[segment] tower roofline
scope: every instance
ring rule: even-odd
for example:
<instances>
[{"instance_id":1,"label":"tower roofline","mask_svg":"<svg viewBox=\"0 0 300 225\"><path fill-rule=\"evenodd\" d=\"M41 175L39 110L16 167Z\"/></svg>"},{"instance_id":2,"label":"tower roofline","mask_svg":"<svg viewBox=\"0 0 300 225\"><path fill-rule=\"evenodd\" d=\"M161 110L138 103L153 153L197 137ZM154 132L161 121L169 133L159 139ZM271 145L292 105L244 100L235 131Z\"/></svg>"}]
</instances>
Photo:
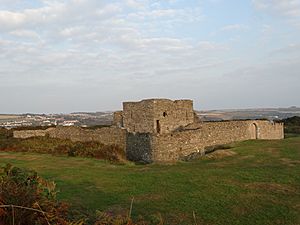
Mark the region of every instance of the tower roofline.
<instances>
[{"instance_id":1,"label":"tower roofline","mask_svg":"<svg viewBox=\"0 0 300 225\"><path fill-rule=\"evenodd\" d=\"M127 101L122 103L134 103L149 102L157 102L161 101L161 102L165 101L174 102L186 101L190 101L193 102L193 100L189 99L178 99L174 100L165 98L153 98L149 99L143 99L139 101Z\"/></svg>"}]
</instances>

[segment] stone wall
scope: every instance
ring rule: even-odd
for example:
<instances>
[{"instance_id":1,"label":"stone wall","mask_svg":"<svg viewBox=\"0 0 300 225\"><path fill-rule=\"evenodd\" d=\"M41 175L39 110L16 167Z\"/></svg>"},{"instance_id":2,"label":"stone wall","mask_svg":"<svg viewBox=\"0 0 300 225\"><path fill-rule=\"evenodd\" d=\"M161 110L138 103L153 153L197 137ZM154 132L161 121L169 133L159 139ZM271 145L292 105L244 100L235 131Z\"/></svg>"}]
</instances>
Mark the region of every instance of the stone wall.
<instances>
[{"instance_id":1,"label":"stone wall","mask_svg":"<svg viewBox=\"0 0 300 225\"><path fill-rule=\"evenodd\" d=\"M193 109L193 104L192 100L177 100L173 101L168 99L150 99L146 100L143 100L139 102L123 102L123 123L124 127L130 132L145 133L161 133L159 134L169 133L179 128L179 127L183 127L194 122L195 116Z\"/></svg>"},{"instance_id":2,"label":"stone wall","mask_svg":"<svg viewBox=\"0 0 300 225\"><path fill-rule=\"evenodd\" d=\"M117 111L113 113L113 125L117 127L123 127L123 112L121 111Z\"/></svg>"},{"instance_id":3,"label":"stone wall","mask_svg":"<svg viewBox=\"0 0 300 225\"><path fill-rule=\"evenodd\" d=\"M284 139L283 123L276 123L268 121L256 120L246 120L244 121L201 122L197 123L193 123L169 133L151 134L153 133L131 133L124 129L116 127L106 127L93 130L76 127L62 127L50 128L46 130L34 130L14 131L14 138L26 138L38 136L48 136L54 138L67 139L84 142L91 141L97 141L109 145L117 145L125 150L128 159L134 161L152 162L155 161L168 161L177 160L192 153L202 151L205 147L252 139Z\"/></svg>"},{"instance_id":4,"label":"stone wall","mask_svg":"<svg viewBox=\"0 0 300 225\"><path fill-rule=\"evenodd\" d=\"M181 127L184 127L194 122L194 115L193 104L192 100L177 100L173 101L169 100L159 100L155 102L154 107L154 115L155 129L156 129L154 133L158 133L162 134L169 133ZM160 127L160 132L158 132L157 128L158 124Z\"/></svg>"},{"instance_id":5,"label":"stone wall","mask_svg":"<svg viewBox=\"0 0 300 225\"><path fill-rule=\"evenodd\" d=\"M174 132L170 134L154 135L151 140L153 161L164 161L177 160L192 153L202 151L205 147L229 143L251 139L283 139L283 124L266 121L254 121L250 120L248 121L235 121L213 122L209 122L193 124L180 131Z\"/></svg>"},{"instance_id":6,"label":"stone wall","mask_svg":"<svg viewBox=\"0 0 300 225\"><path fill-rule=\"evenodd\" d=\"M149 163L152 162L153 157L152 156L152 149L151 142L152 135L148 133L127 133L126 148L126 155L127 159L132 161L139 162L145 162Z\"/></svg>"},{"instance_id":7,"label":"stone wall","mask_svg":"<svg viewBox=\"0 0 300 225\"><path fill-rule=\"evenodd\" d=\"M41 136L45 136L47 135L52 138L67 139L74 141L86 142L91 141L95 141L100 142L107 145L117 145L125 150L126 146L126 130L118 128L112 127L105 127L93 130L91 129L85 129L78 127L58 127L54 128L50 128L46 130L34 130L14 131L14 137L17 138L23 138L23 139L32 137Z\"/></svg>"},{"instance_id":8,"label":"stone wall","mask_svg":"<svg viewBox=\"0 0 300 225\"><path fill-rule=\"evenodd\" d=\"M266 139L270 140L275 139L283 139L284 137L284 124L282 123L267 121L261 121L259 120L254 123L257 124L257 139Z\"/></svg>"},{"instance_id":9,"label":"stone wall","mask_svg":"<svg viewBox=\"0 0 300 225\"><path fill-rule=\"evenodd\" d=\"M49 128L46 130L27 130L13 131L13 137L15 138L19 138L24 139L34 137L42 136L46 136L46 134L51 130L56 128Z\"/></svg>"},{"instance_id":10,"label":"stone wall","mask_svg":"<svg viewBox=\"0 0 300 225\"><path fill-rule=\"evenodd\" d=\"M123 105L123 124L124 128L126 128L128 132L135 133L133 132L144 133L148 133L153 131L154 127L154 123L153 114L154 110L153 101L147 100L143 100L145 101L137 102L124 102Z\"/></svg>"}]
</instances>

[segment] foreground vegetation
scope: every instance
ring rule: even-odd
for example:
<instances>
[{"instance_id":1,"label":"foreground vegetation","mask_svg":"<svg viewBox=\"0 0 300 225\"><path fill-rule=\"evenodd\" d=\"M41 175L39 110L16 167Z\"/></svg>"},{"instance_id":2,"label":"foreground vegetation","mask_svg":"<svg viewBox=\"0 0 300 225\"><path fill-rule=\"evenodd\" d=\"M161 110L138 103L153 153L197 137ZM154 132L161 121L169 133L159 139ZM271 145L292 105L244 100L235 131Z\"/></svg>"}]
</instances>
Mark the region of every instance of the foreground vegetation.
<instances>
[{"instance_id":1,"label":"foreground vegetation","mask_svg":"<svg viewBox=\"0 0 300 225\"><path fill-rule=\"evenodd\" d=\"M73 212L70 210L69 205L65 202L58 201L56 198L56 184L52 181L45 180L34 171L15 167L8 163L3 169L3 174L0 178L0 225L6 225L10 224L15 225L51 225L82 225L87 223L97 225L146 225L147 223L141 219L134 223L131 218L131 213L124 215L113 215L103 212L98 211L93 215L86 216L82 215L79 215L80 219L76 219L71 216Z\"/></svg>"},{"instance_id":2,"label":"foreground vegetation","mask_svg":"<svg viewBox=\"0 0 300 225\"><path fill-rule=\"evenodd\" d=\"M101 143L93 141L85 142L73 142L70 140L66 140L55 138L51 138L47 136L43 137L35 137L24 139L19 139L13 138L13 130L8 130L0 127L0 151L23 152L48 153L54 155L60 155L75 156L88 157L107 160L111 162L115 162L122 163L126 158L125 154L123 149L115 145L105 145ZM45 129L45 127L30 127L30 129L38 129L42 128ZM22 129L26 129L26 127L18 128L18 130Z\"/></svg>"},{"instance_id":3,"label":"foreground vegetation","mask_svg":"<svg viewBox=\"0 0 300 225\"><path fill-rule=\"evenodd\" d=\"M76 219L83 215L92 216L96 210L110 214L127 214L133 199L132 216L135 221L142 215L146 221L156 224L163 218L164 224L300 224L300 136L283 140L267 141L260 140L254 141L247 141L233 145L231 149L218 151L224 153L189 162L181 162L170 164L135 165L131 163L119 164L112 164L105 161L89 158L58 156L53 156L48 154L4 152L0 152L0 165L4 166L7 162L23 168L30 168L37 171L44 177L55 181L60 192L57 193L57 198L71 204L73 215Z\"/></svg>"}]
</instances>

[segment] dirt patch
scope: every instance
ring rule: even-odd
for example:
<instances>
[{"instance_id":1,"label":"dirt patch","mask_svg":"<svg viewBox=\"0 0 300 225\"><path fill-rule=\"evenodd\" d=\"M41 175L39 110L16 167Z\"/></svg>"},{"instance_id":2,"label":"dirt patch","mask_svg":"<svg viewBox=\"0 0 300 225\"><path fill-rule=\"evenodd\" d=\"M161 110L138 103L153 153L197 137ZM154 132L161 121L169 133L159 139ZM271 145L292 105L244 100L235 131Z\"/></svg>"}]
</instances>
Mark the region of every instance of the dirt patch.
<instances>
[{"instance_id":1,"label":"dirt patch","mask_svg":"<svg viewBox=\"0 0 300 225\"><path fill-rule=\"evenodd\" d=\"M239 158L243 160L244 159L251 159L255 157L254 155L245 155L247 156L243 156Z\"/></svg>"},{"instance_id":2,"label":"dirt patch","mask_svg":"<svg viewBox=\"0 0 300 225\"><path fill-rule=\"evenodd\" d=\"M279 157L280 156L279 152L280 154L279 149L275 148L264 148L263 151L269 153L274 156L278 156Z\"/></svg>"},{"instance_id":3,"label":"dirt patch","mask_svg":"<svg viewBox=\"0 0 300 225\"><path fill-rule=\"evenodd\" d=\"M237 153L233 151L229 150L217 150L209 154L205 155L205 158L216 159L224 158L227 157L236 155Z\"/></svg>"},{"instance_id":4,"label":"dirt patch","mask_svg":"<svg viewBox=\"0 0 300 225\"><path fill-rule=\"evenodd\" d=\"M145 167L138 167L134 169L135 171L140 172L146 172L150 171L151 168L149 167L143 166Z\"/></svg>"},{"instance_id":5,"label":"dirt patch","mask_svg":"<svg viewBox=\"0 0 300 225\"><path fill-rule=\"evenodd\" d=\"M134 199L134 201L138 202L142 201L153 200L160 200L162 199L162 195L156 194L146 194L144 195L136 196Z\"/></svg>"},{"instance_id":6,"label":"dirt patch","mask_svg":"<svg viewBox=\"0 0 300 225\"><path fill-rule=\"evenodd\" d=\"M16 159L17 157L16 156L8 155L4 155L0 154L0 158L5 159Z\"/></svg>"},{"instance_id":7,"label":"dirt patch","mask_svg":"<svg viewBox=\"0 0 300 225\"><path fill-rule=\"evenodd\" d=\"M297 192L297 190L289 185L284 184L272 183L258 182L253 183L244 185L248 188L253 189L257 189L264 190L270 192L281 193L288 194L286 193L292 194L296 194Z\"/></svg>"},{"instance_id":8,"label":"dirt patch","mask_svg":"<svg viewBox=\"0 0 300 225\"><path fill-rule=\"evenodd\" d=\"M249 214L250 211L252 211L251 207L250 207L247 205L237 204L239 205L233 205L232 208L232 213L237 216L242 216L248 214Z\"/></svg>"},{"instance_id":9,"label":"dirt patch","mask_svg":"<svg viewBox=\"0 0 300 225\"><path fill-rule=\"evenodd\" d=\"M41 157L37 156L27 156L29 155L23 157L24 161L25 160L31 161L41 159Z\"/></svg>"}]
</instances>

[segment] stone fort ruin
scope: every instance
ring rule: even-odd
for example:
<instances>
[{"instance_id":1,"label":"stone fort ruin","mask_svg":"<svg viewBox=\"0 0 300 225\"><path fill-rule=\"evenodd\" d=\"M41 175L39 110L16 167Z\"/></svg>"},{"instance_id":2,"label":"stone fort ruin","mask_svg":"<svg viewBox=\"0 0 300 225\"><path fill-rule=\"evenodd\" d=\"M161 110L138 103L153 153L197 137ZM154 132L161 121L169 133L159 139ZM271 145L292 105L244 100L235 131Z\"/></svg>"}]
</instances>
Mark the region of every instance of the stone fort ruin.
<instances>
[{"instance_id":1,"label":"stone fort ruin","mask_svg":"<svg viewBox=\"0 0 300 225\"><path fill-rule=\"evenodd\" d=\"M14 131L14 138L25 138L48 135L53 138L68 139L75 141L96 141L109 145L114 144L122 148L126 152L127 160L148 162L169 161L178 160L198 152L204 152L205 148L212 146L253 139L284 139L283 123L281 123L265 120L243 120L231 121L209 122L202 122L194 112L192 100L177 100L173 101L168 99L148 99L137 102L123 102L123 111L118 111L114 113L113 126L92 130L75 127L63 127L49 128L46 130L32 130Z\"/></svg>"}]
</instances>

